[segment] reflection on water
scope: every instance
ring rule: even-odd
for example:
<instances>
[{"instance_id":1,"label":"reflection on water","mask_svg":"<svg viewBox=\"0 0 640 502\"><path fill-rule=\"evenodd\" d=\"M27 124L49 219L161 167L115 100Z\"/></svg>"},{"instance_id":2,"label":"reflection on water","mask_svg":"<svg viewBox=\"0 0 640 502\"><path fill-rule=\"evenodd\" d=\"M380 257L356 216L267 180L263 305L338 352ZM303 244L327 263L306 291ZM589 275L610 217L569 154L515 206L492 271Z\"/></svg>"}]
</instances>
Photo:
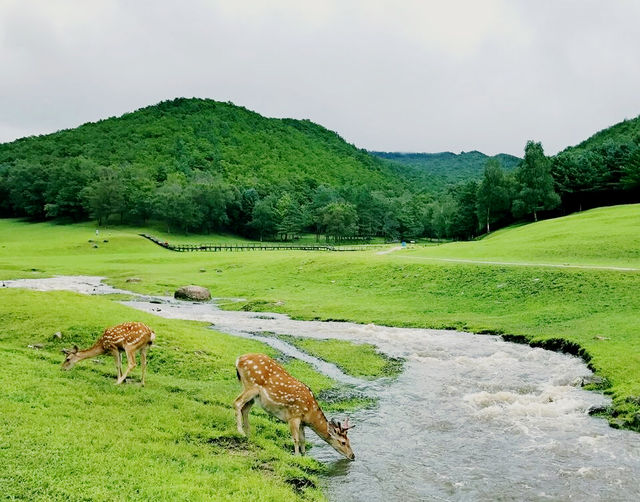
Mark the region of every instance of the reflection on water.
<instances>
[{"instance_id":1,"label":"reflection on water","mask_svg":"<svg viewBox=\"0 0 640 502\"><path fill-rule=\"evenodd\" d=\"M210 304L192 304L163 297L161 305L144 298L126 304L164 317L208 321L215 325L216 330L247 337L264 331L316 338L330 337L374 344L390 356L406 358L405 372L396 379L366 382L343 374L337 367L313 359L274 337L259 337L267 343L280 343L279 350L305 359L334 378L380 398L378 407L353 413L350 420L358 426L349 434L357 460L351 463L339 457L332 448L308 434L315 444L311 454L328 465L327 491L332 501L478 500L639 500L640 434L610 428L605 421L587 415L589 407L609 403L601 394L584 391L575 385L591 373L581 360L565 355L505 342L496 337L435 330L404 329L346 323L294 321L283 315L220 311ZM63 289L73 289L73 280Z\"/></svg>"}]
</instances>

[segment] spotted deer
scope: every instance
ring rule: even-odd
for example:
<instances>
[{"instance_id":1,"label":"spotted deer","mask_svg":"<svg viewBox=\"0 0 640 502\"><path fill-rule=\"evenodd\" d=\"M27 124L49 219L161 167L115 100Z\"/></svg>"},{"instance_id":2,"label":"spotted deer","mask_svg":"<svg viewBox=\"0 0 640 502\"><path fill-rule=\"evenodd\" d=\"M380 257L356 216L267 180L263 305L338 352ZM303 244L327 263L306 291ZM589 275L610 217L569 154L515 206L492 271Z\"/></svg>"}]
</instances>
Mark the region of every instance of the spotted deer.
<instances>
[{"instance_id":1,"label":"spotted deer","mask_svg":"<svg viewBox=\"0 0 640 502\"><path fill-rule=\"evenodd\" d=\"M248 417L251 406L257 401L265 411L289 424L294 443L294 452L297 456L301 452L305 455L305 439L304 426L310 426L316 434L344 456L351 460L356 459L346 434L351 427L347 419L344 425L334 420L328 421L319 406L311 390L303 383L293 377L281 366L266 354L246 354L237 358L236 365L237 375L243 387L243 391L234 402L238 432L243 435L249 435L249 426Z\"/></svg>"},{"instance_id":2,"label":"spotted deer","mask_svg":"<svg viewBox=\"0 0 640 502\"><path fill-rule=\"evenodd\" d=\"M76 345L73 349L62 349L66 356L62 366L62 370L69 370L79 361L108 352L114 356L117 372L117 384L121 384L136 365L136 353L140 350L141 369L142 373L141 384L145 386L146 361L147 351L155 339L155 334L151 328L141 322L127 322L106 329L103 334L92 347L80 351ZM122 370L122 364L120 351L124 351L127 357L128 365L123 375Z\"/></svg>"}]
</instances>

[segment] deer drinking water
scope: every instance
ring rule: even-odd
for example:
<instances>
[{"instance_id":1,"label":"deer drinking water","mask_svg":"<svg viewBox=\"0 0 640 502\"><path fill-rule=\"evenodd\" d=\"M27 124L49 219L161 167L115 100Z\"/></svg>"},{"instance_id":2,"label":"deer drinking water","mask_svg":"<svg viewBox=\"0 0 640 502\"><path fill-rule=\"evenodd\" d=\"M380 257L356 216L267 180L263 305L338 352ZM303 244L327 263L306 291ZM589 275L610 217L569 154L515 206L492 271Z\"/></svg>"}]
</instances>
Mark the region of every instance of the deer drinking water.
<instances>
[{"instance_id":1,"label":"deer drinking water","mask_svg":"<svg viewBox=\"0 0 640 502\"><path fill-rule=\"evenodd\" d=\"M137 322L127 322L106 329L103 334L92 347L80 351L76 345L73 349L62 349L67 356L62 365L63 370L70 370L78 361L108 352L114 356L118 376L116 384L121 384L136 365L136 353L140 350L141 369L142 373L141 382L143 387L145 383L146 361L147 351L155 339L155 333L147 325ZM120 351L124 351L127 357L128 365L123 375L122 370L122 365Z\"/></svg>"},{"instance_id":2,"label":"deer drinking water","mask_svg":"<svg viewBox=\"0 0 640 502\"><path fill-rule=\"evenodd\" d=\"M238 430L241 435L248 435L249 431L248 415L251 407L256 400L269 413L289 424L294 443L295 454L305 453L305 440L304 427L308 426L337 451L349 459L354 461L355 457L346 434L351 427L347 419L344 425L334 420L328 421L319 406L311 390L304 384L292 376L270 357L263 354L246 354L238 358L236 362L237 375L243 386L243 391L234 402Z\"/></svg>"}]
</instances>

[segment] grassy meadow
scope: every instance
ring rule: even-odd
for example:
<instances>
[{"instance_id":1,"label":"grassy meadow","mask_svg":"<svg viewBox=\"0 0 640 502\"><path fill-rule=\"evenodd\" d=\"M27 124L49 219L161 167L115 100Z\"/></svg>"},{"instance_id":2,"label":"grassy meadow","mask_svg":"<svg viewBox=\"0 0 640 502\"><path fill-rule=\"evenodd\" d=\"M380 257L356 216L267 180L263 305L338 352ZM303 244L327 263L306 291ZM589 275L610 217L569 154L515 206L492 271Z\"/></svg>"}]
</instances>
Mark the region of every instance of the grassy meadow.
<instances>
[{"instance_id":1,"label":"grassy meadow","mask_svg":"<svg viewBox=\"0 0 640 502\"><path fill-rule=\"evenodd\" d=\"M246 440L237 434L231 403L240 390L233 365L237 355L255 350L277 355L262 344L214 332L201 323L167 320L129 309L106 298L85 296L66 292L37 292L0 289L0 348L4 362L0 370L3 391L0 395L0 484L5 499L48 500L110 500L129 499L152 500L264 500L323 499L317 480L323 466L310 458L293 457L289 428L260 411L252 412L252 439ZM115 367L111 356L81 362L69 372L60 372L61 348L75 344L88 347L101 333L105 326L136 319L154 327L158 342L150 352L146 388L139 387L140 367L135 369L130 383L115 387ZM299 361L291 361L286 368L320 393L334 389L335 383ZM61 330L63 340L51 336Z\"/></svg>"},{"instance_id":2,"label":"grassy meadow","mask_svg":"<svg viewBox=\"0 0 640 502\"><path fill-rule=\"evenodd\" d=\"M526 225L502 229L488 235L479 241L449 243L443 246L432 246L412 252L412 256L423 259L436 258L443 258L570 265L640 268L640 206L635 204L610 207L605 207Z\"/></svg>"},{"instance_id":3,"label":"grassy meadow","mask_svg":"<svg viewBox=\"0 0 640 502\"><path fill-rule=\"evenodd\" d=\"M480 241L407 249L379 256L375 250L349 253L276 251L262 252L178 253L167 251L137 235L143 228L102 228L94 249L95 226L90 224L61 225L0 219L0 280L66 274L104 276L109 284L138 292L165 294L184 284L209 286L214 297L245 298L242 302L228 304L228 308L284 312L303 319L340 319L385 325L445 328L512 335L532 343L557 345L556 339L572 342L584 350L615 401L608 417L613 425L640 430L640 272L583 268L553 268L544 263L640 268L640 205L601 209L497 232ZM259 412L252 412L253 435L247 442L236 435L230 403L239 390L232 365L237 354L250 351L274 352L260 344L216 333L202 324L156 318L115 303L107 297L90 297L62 292L42 293L3 289L0 281L0 349L5 355L0 371L4 391L0 395L0 466L0 485L8 499L193 499L202 498L259 500L322 499L317 483L323 466L309 458L292 458L288 428ZM86 360L69 373L59 372L61 346L90 344L106 326L134 319L152 324L159 338L151 351L146 389L134 384L114 387L115 371L111 358L103 356L101 365ZM352 374L373 378L383 373L385 363L371 346L342 346L333 342L297 340L302 349L336 363ZM297 361L289 369L319 393L336 385ZM509 262L515 265L444 262L443 258ZM186 236L185 242L212 242L211 236ZM64 333L62 342L51 338L56 331ZM40 351L27 347L37 343L45 345ZM140 282L125 282L135 276Z\"/></svg>"}]
</instances>

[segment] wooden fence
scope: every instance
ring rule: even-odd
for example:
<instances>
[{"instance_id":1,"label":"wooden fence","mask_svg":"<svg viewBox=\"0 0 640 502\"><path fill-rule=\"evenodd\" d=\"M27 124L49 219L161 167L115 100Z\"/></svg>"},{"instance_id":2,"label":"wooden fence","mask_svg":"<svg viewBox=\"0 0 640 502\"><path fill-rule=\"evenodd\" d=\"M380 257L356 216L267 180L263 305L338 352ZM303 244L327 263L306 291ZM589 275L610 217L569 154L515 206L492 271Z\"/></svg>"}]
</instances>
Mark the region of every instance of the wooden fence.
<instances>
[{"instance_id":1,"label":"wooden fence","mask_svg":"<svg viewBox=\"0 0 640 502\"><path fill-rule=\"evenodd\" d=\"M253 243L241 244L172 244L148 234L139 234L143 237L169 250L180 252L189 252L204 251L209 252L232 251L282 250L324 251L352 251L363 250L360 246L354 247L322 245L272 244Z\"/></svg>"}]
</instances>

